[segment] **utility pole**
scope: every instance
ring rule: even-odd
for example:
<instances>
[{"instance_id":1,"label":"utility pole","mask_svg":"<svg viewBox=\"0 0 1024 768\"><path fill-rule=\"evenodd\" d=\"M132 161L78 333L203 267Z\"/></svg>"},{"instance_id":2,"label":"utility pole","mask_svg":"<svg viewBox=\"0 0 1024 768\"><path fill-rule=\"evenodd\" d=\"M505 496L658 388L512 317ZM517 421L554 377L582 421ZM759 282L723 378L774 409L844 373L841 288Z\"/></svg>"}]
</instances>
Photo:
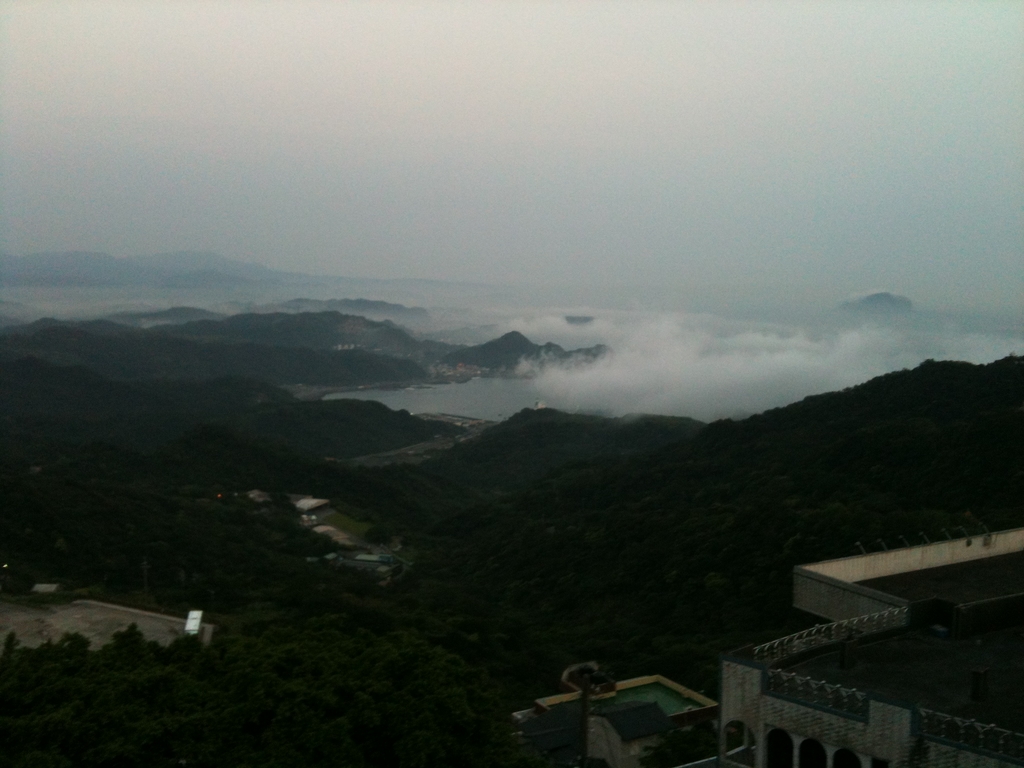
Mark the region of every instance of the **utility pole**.
<instances>
[{"instance_id":1,"label":"utility pole","mask_svg":"<svg viewBox=\"0 0 1024 768\"><path fill-rule=\"evenodd\" d=\"M144 556L141 566L143 574L144 588L144 593L148 593L148 574L150 566L148 563L148 559Z\"/></svg>"},{"instance_id":2,"label":"utility pole","mask_svg":"<svg viewBox=\"0 0 1024 768\"><path fill-rule=\"evenodd\" d=\"M580 667L578 671L581 687L581 694L580 698L581 706L580 739L580 768L586 768L589 762L588 753L589 719L589 704L591 680L590 676L594 673L595 669L589 666Z\"/></svg>"}]
</instances>

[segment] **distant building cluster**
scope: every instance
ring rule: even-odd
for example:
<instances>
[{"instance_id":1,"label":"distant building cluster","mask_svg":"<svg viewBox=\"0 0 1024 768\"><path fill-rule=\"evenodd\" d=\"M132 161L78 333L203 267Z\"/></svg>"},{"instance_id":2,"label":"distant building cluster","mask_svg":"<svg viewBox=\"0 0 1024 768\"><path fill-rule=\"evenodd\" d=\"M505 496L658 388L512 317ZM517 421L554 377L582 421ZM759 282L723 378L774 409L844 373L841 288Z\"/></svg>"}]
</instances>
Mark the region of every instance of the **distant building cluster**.
<instances>
[{"instance_id":1,"label":"distant building cluster","mask_svg":"<svg viewBox=\"0 0 1024 768\"><path fill-rule=\"evenodd\" d=\"M453 383L463 383L473 378L488 375L492 372L490 368L464 363L453 364L437 363L430 367L431 379L437 381L445 381Z\"/></svg>"},{"instance_id":2,"label":"distant building cluster","mask_svg":"<svg viewBox=\"0 0 1024 768\"><path fill-rule=\"evenodd\" d=\"M363 572L377 579L379 585L386 586L412 565L395 554L401 547L400 539L394 539L387 545L370 543L352 531L344 529L332 521L332 516L340 516L328 499L302 494L288 494L288 500L299 514L300 524L316 533L328 537L339 546L337 550L322 556L310 556L305 559L311 563L322 562L332 567L341 567ZM252 500L261 503L272 501L270 494L258 489L253 489L244 494Z\"/></svg>"}]
</instances>

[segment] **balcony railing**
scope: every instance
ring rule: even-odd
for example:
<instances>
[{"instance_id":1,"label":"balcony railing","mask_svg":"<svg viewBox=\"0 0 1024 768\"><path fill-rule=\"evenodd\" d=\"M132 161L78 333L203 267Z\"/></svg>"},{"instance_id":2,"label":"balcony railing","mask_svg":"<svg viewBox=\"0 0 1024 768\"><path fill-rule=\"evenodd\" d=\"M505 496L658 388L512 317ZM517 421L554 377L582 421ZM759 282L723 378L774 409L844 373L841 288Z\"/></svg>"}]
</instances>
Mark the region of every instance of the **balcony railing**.
<instances>
[{"instance_id":1,"label":"balcony railing","mask_svg":"<svg viewBox=\"0 0 1024 768\"><path fill-rule=\"evenodd\" d=\"M860 635L906 626L910 615L907 607L897 607L881 612L857 617L828 624L822 624L780 639L755 647L753 653L756 660L770 664L778 660L808 649Z\"/></svg>"},{"instance_id":2,"label":"balcony railing","mask_svg":"<svg viewBox=\"0 0 1024 768\"><path fill-rule=\"evenodd\" d=\"M769 669L768 674L768 690L774 692L790 696L804 702L827 707L863 717L868 717L869 698L866 694L855 689L847 688L776 669Z\"/></svg>"},{"instance_id":3,"label":"balcony railing","mask_svg":"<svg viewBox=\"0 0 1024 768\"><path fill-rule=\"evenodd\" d=\"M1024 760L1024 734L1017 733L989 724L984 724L975 720L959 718L942 713L920 708L922 733L967 746L985 750L1020 760Z\"/></svg>"}]
</instances>

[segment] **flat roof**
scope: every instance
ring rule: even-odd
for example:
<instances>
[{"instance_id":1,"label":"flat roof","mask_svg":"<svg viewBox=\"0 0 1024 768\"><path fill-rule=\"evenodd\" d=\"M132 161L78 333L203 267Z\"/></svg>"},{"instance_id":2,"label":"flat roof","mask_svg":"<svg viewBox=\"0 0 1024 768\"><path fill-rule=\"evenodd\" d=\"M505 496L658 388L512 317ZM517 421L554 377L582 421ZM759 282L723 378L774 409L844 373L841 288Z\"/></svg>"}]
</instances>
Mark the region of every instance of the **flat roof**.
<instances>
[{"instance_id":1,"label":"flat roof","mask_svg":"<svg viewBox=\"0 0 1024 768\"><path fill-rule=\"evenodd\" d=\"M857 662L851 670L839 669L837 653L820 656L786 669L799 675L866 692L874 692L946 714L995 724L1009 730L1024 732L1024 636L1019 628L982 635L959 641L938 638L923 630L906 633L884 641L857 648ZM971 701L971 671L978 668L988 668L988 696L984 702Z\"/></svg>"},{"instance_id":2,"label":"flat roof","mask_svg":"<svg viewBox=\"0 0 1024 768\"><path fill-rule=\"evenodd\" d=\"M1024 551L1010 554L998 555L982 559L891 575L857 582L861 585L912 601L934 598L946 600L955 604L961 604L1013 594L1024 593Z\"/></svg>"}]
</instances>

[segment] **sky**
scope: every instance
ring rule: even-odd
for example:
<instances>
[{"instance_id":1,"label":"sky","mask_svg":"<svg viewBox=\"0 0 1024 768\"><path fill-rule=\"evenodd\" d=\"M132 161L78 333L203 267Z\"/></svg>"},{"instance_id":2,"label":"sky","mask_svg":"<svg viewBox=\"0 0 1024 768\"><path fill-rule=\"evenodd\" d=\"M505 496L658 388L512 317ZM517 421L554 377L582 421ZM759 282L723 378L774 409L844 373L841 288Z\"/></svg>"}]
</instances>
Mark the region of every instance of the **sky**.
<instances>
[{"instance_id":1,"label":"sky","mask_svg":"<svg viewBox=\"0 0 1024 768\"><path fill-rule=\"evenodd\" d=\"M789 304L826 308L866 292L891 291L933 310L1021 314L1024 291L1024 2L844 2L686 2L284 2L15 2L0 2L0 251L15 254L69 250L103 251L118 256L178 250L210 251L282 269L347 276L580 286L673 298L675 310L706 312Z\"/></svg>"}]
</instances>

